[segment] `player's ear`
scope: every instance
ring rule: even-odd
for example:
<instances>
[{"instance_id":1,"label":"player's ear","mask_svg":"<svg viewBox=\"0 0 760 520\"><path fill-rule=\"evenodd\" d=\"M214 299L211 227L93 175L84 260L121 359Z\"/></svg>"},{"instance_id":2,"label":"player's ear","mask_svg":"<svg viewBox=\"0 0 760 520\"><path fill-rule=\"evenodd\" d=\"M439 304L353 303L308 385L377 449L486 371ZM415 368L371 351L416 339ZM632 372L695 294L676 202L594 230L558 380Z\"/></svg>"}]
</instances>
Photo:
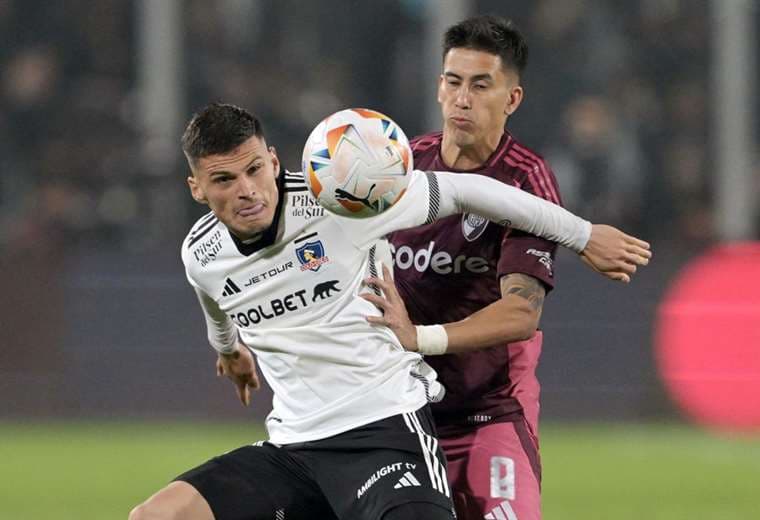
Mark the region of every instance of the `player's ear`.
<instances>
[{"instance_id":1,"label":"player's ear","mask_svg":"<svg viewBox=\"0 0 760 520\"><path fill-rule=\"evenodd\" d=\"M187 182L190 189L191 195L195 201L203 204L207 204L207 199L202 189L194 175L187 176Z\"/></svg>"},{"instance_id":2,"label":"player's ear","mask_svg":"<svg viewBox=\"0 0 760 520\"><path fill-rule=\"evenodd\" d=\"M509 97L505 106L504 112L506 116L510 116L517 110L521 103L524 97L524 90L520 85L516 85L510 89Z\"/></svg>"},{"instance_id":3,"label":"player's ear","mask_svg":"<svg viewBox=\"0 0 760 520\"><path fill-rule=\"evenodd\" d=\"M273 165L275 173L275 178L279 177L280 169L280 164L275 147L274 146L270 146L269 145L268 150L271 155Z\"/></svg>"},{"instance_id":4,"label":"player's ear","mask_svg":"<svg viewBox=\"0 0 760 520\"><path fill-rule=\"evenodd\" d=\"M443 102L443 93L445 86L445 78L443 74L442 73L439 77L438 87L437 94L437 100L439 104Z\"/></svg>"}]
</instances>

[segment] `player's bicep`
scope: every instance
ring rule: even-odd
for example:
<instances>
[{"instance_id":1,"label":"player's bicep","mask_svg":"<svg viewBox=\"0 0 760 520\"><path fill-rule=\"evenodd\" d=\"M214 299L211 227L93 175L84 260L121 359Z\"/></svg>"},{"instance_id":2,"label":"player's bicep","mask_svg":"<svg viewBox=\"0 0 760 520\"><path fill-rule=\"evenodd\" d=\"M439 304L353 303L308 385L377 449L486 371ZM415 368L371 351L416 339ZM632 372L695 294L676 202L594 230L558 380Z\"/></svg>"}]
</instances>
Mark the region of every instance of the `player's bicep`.
<instances>
[{"instance_id":1,"label":"player's bicep","mask_svg":"<svg viewBox=\"0 0 760 520\"><path fill-rule=\"evenodd\" d=\"M543 283L538 279L528 275L519 273L512 273L501 277L500 282L502 298L513 295L526 300L529 304L532 311L540 314L542 310L546 294L546 290Z\"/></svg>"}]
</instances>

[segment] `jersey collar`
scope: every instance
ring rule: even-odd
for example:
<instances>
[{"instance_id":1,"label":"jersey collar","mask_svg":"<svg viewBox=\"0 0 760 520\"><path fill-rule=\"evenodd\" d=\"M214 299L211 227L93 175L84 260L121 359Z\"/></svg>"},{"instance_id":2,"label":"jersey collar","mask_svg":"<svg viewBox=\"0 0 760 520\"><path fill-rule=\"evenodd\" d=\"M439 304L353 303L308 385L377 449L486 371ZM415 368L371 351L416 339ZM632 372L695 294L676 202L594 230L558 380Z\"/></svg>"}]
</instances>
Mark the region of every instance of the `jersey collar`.
<instances>
[{"instance_id":1,"label":"jersey collar","mask_svg":"<svg viewBox=\"0 0 760 520\"><path fill-rule=\"evenodd\" d=\"M278 200L272 223L266 230L249 239L244 241L240 239L228 230L230 236L233 242L240 253L245 256L249 256L264 248L273 244L276 240L282 213L285 191L284 187L285 169L281 168L277 178Z\"/></svg>"},{"instance_id":2,"label":"jersey collar","mask_svg":"<svg viewBox=\"0 0 760 520\"><path fill-rule=\"evenodd\" d=\"M446 165L442 157L442 136L441 139L441 145L439 145L437 155L435 160L437 164L434 164L434 170L448 171L462 173L473 173L482 172L485 168L492 167L496 160L503 156L511 147L513 143L513 138L510 132L505 128L498 145L495 149L483 164L477 167L469 169L454 169Z\"/></svg>"}]
</instances>

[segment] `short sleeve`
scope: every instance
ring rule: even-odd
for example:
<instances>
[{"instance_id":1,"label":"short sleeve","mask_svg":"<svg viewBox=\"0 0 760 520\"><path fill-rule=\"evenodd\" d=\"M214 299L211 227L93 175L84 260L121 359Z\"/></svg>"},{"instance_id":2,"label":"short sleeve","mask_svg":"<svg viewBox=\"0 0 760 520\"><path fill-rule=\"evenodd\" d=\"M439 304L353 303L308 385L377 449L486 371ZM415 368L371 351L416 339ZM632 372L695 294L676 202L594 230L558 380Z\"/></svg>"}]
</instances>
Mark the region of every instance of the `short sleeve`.
<instances>
[{"instance_id":1,"label":"short sleeve","mask_svg":"<svg viewBox=\"0 0 760 520\"><path fill-rule=\"evenodd\" d=\"M498 278L515 273L525 274L540 280L549 292L555 285L554 260L556 256L557 244L548 240L517 230L508 230L502 240L500 256L497 267Z\"/></svg>"}]
</instances>

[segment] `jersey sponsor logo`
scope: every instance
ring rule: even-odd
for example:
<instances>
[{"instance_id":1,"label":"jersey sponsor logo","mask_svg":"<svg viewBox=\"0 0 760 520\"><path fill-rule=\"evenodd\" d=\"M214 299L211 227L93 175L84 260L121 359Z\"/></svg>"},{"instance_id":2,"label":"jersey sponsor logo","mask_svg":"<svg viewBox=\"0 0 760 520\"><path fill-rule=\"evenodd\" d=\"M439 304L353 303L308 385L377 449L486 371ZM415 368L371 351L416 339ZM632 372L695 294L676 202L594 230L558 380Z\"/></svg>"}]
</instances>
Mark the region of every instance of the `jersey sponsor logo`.
<instances>
[{"instance_id":1,"label":"jersey sponsor logo","mask_svg":"<svg viewBox=\"0 0 760 520\"><path fill-rule=\"evenodd\" d=\"M263 272L250 277L249 280L244 283L245 287L248 287L274 277L281 273L293 268L294 264L291 260L280 265L275 266Z\"/></svg>"},{"instance_id":2,"label":"jersey sponsor logo","mask_svg":"<svg viewBox=\"0 0 760 520\"><path fill-rule=\"evenodd\" d=\"M315 272L319 270L321 266L331 261L325 254L324 247L320 240L315 240L306 243L296 249L296 255L301 265L301 271L311 270Z\"/></svg>"},{"instance_id":3,"label":"jersey sponsor logo","mask_svg":"<svg viewBox=\"0 0 760 520\"><path fill-rule=\"evenodd\" d=\"M201 267L204 267L216 259L222 248L221 238L222 236L221 231L216 230L209 238L203 241L192 250L192 253L196 261L200 263Z\"/></svg>"},{"instance_id":4,"label":"jersey sponsor logo","mask_svg":"<svg viewBox=\"0 0 760 520\"><path fill-rule=\"evenodd\" d=\"M227 278L225 284L223 292L221 297L226 297L231 296L235 294L239 294L242 290L229 278Z\"/></svg>"},{"instance_id":5,"label":"jersey sponsor logo","mask_svg":"<svg viewBox=\"0 0 760 520\"><path fill-rule=\"evenodd\" d=\"M342 291L337 286L340 280L331 280L314 285L312 292L311 299L309 299L306 289L302 289L286 295L280 298L275 298L266 303L258 305L241 312L233 313L229 315L235 324L242 327L246 327L257 324L265 320L268 320L307 307L319 299L319 301L332 297L334 293Z\"/></svg>"},{"instance_id":6,"label":"jersey sponsor logo","mask_svg":"<svg viewBox=\"0 0 760 520\"><path fill-rule=\"evenodd\" d=\"M429 269L438 274L458 274L465 271L473 273L487 273L490 268L487 259L477 256L469 257L463 254L454 257L447 251L435 251L435 241L431 241L427 247L416 251L409 246L402 246L397 248L391 245L391 250L395 267L403 270L414 268L419 272L423 272Z\"/></svg>"},{"instance_id":7,"label":"jersey sponsor logo","mask_svg":"<svg viewBox=\"0 0 760 520\"><path fill-rule=\"evenodd\" d=\"M307 194L301 194L299 195L294 195L291 199L292 210L290 215L298 217L302 217L307 220L311 219L311 218L324 216L325 210L319 205L315 199Z\"/></svg>"},{"instance_id":8,"label":"jersey sponsor logo","mask_svg":"<svg viewBox=\"0 0 760 520\"><path fill-rule=\"evenodd\" d=\"M472 242L481 236L487 227L489 222L486 218L476 214L466 213L462 217L462 231L464 236L467 241Z\"/></svg>"},{"instance_id":9,"label":"jersey sponsor logo","mask_svg":"<svg viewBox=\"0 0 760 520\"><path fill-rule=\"evenodd\" d=\"M548 271L551 276L553 273L553 261L550 253L545 251L541 251L531 248L526 251L526 254L532 255L538 257L540 262Z\"/></svg>"},{"instance_id":10,"label":"jersey sponsor logo","mask_svg":"<svg viewBox=\"0 0 760 520\"><path fill-rule=\"evenodd\" d=\"M416 468L416 464L400 462L396 462L382 467L373 473L357 491L357 500L361 498L370 488L384 477L395 472L405 470L413 470Z\"/></svg>"},{"instance_id":11,"label":"jersey sponsor logo","mask_svg":"<svg viewBox=\"0 0 760 520\"><path fill-rule=\"evenodd\" d=\"M314 302L319 297L320 300L330 297L333 291L340 292L340 290L337 286L338 280L330 280L332 281L323 282L318 284L314 287L312 299L311 301Z\"/></svg>"}]
</instances>

